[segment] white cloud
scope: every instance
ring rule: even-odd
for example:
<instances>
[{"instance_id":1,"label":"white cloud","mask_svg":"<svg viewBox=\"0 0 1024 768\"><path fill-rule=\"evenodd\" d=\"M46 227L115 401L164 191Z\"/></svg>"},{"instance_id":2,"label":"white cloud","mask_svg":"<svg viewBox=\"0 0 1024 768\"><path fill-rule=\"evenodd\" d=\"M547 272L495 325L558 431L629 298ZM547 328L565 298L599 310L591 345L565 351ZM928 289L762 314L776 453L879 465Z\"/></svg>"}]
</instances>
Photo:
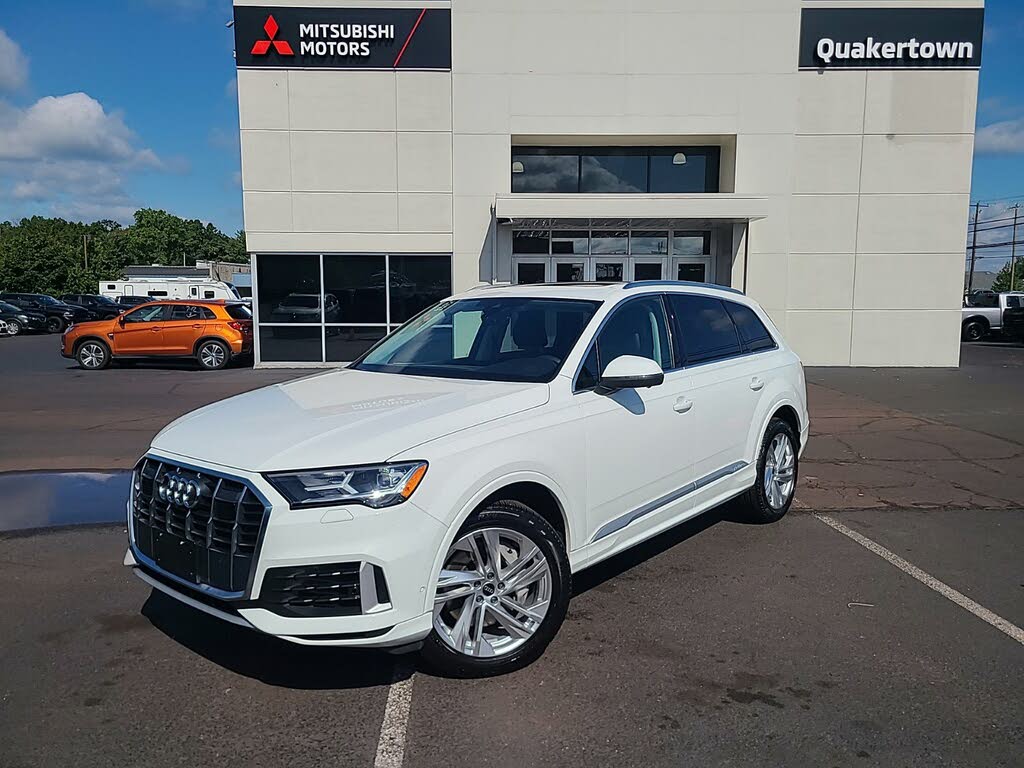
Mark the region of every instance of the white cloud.
<instances>
[{"instance_id":1,"label":"white cloud","mask_svg":"<svg viewBox=\"0 0 1024 768\"><path fill-rule=\"evenodd\" d=\"M976 135L975 150L979 153L1024 153L1024 117L996 122L978 129Z\"/></svg>"},{"instance_id":2,"label":"white cloud","mask_svg":"<svg viewBox=\"0 0 1024 768\"><path fill-rule=\"evenodd\" d=\"M225 97L233 101L237 100L238 96L238 89L237 78L233 77L225 84Z\"/></svg>"},{"instance_id":3,"label":"white cloud","mask_svg":"<svg viewBox=\"0 0 1024 768\"><path fill-rule=\"evenodd\" d=\"M73 93L60 96L46 96L23 108L0 100L0 134L5 138L0 144L0 219L36 214L54 215L78 219L113 218L123 222L130 221L137 206L126 190L126 175L140 171L168 169L152 149L142 146L119 112L107 112L100 103L85 93Z\"/></svg>"},{"instance_id":4,"label":"white cloud","mask_svg":"<svg viewBox=\"0 0 1024 768\"><path fill-rule=\"evenodd\" d=\"M28 81L28 61L18 45L0 28L0 91L14 91L22 87Z\"/></svg>"}]
</instances>

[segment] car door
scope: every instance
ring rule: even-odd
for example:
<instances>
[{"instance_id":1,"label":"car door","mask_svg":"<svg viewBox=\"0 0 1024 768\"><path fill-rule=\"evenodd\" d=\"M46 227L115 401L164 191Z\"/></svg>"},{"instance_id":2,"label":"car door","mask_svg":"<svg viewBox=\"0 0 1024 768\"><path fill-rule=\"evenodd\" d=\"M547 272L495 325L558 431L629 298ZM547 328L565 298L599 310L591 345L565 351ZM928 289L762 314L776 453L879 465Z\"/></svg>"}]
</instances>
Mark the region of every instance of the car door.
<instances>
[{"instance_id":1,"label":"car door","mask_svg":"<svg viewBox=\"0 0 1024 768\"><path fill-rule=\"evenodd\" d=\"M742 470L753 460L747 451L748 436L766 384L763 358L746 345L727 306L742 307L712 295L703 294L669 293L669 302L690 380L690 397L700 440L696 443L694 474L697 487L705 487L724 477ZM757 322L751 310L741 307ZM775 346L769 335L768 343Z\"/></svg>"},{"instance_id":2,"label":"car door","mask_svg":"<svg viewBox=\"0 0 1024 768\"><path fill-rule=\"evenodd\" d=\"M595 543L594 555L625 545L668 518L677 517L685 508L686 487L692 476L692 454L696 433L683 396L688 388L687 374L676 366L667 315L661 294L644 294L619 305L603 323L575 382L576 397L583 419L585 438L589 543ZM644 389L625 389L603 394L597 387L598 372L620 355L637 355L657 361L666 373L662 385Z\"/></svg>"},{"instance_id":3,"label":"car door","mask_svg":"<svg viewBox=\"0 0 1024 768\"><path fill-rule=\"evenodd\" d=\"M170 308L166 304L152 304L139 307L124 314L114 326L112 345L114 354L124 356L162 354L164 350L163 323Z\"/></svg>"},{"instance_id":4,"label":"car door","mask_svg":"<svg viewBox=\"0 0 1024 768\"><path fill-rule=\"evenodd\" d=\"M163 324L163 345L165 353L175 355L191 355L194 350L195 342L203 335L209 322L206 316L207 310L203 306L195 305L176 304L169 307L169 316Z\"/></svg>"}]
</instances>

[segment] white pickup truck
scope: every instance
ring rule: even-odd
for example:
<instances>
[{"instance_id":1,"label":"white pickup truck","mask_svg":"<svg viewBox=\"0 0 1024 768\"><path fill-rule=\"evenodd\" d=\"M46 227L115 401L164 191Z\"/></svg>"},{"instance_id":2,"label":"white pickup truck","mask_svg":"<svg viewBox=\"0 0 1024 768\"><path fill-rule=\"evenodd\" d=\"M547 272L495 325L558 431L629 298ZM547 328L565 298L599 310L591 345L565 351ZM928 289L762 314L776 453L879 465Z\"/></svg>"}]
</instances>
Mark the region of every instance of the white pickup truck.
<instances>
[{"instance_id":1,"label":"white pickup truck","mask_svg":"<svg viewBox=\"0 0 1024 768\"><path fill-rule=\"evenodd\" d=\"M986 291L972 294L966 298L962 312L962 341L979 341L991 332L1001 331L1004 311L1008 308L1018 309L1024 307L1024 292L1020 291L996 293Z\"/></svg>"}]
</instances>

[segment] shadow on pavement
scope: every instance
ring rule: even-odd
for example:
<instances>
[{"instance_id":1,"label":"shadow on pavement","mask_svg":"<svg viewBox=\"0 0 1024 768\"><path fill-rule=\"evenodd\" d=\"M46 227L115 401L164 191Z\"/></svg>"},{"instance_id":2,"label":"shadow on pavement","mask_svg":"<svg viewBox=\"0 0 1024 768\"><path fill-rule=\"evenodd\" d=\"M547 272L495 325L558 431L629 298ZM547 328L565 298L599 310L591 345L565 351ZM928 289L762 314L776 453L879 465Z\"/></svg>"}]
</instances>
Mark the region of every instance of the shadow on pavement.
<instances>
[{"instance_id":1,"label":"shadow on pavement","mask_svg":"<svg viewBox=\"0 0 1024 768\"><path fill-rule=\"evenodd\" d=\"M381 651L303 646L230 624L181 603L154 589L140 611L156 629L174 641L217 665L236 673L274 686L310 690L347 689L386 685L395 682L396 657Z\"/></svg>"},{"instance_id":2,"label":"shadow on pavement","mask_svg":"<svg viewBox=\"0 0 1024 768\"><path fill-rule=\"evenodd\" d=\"M722 522L728 522L751 525L756 524L745 518L740 512L736 502L729 502L676 526L654 537L583 571L573 576L573 597L578 596L604 583L621 575L627 571Z\"/></svg>"}]
</instances>

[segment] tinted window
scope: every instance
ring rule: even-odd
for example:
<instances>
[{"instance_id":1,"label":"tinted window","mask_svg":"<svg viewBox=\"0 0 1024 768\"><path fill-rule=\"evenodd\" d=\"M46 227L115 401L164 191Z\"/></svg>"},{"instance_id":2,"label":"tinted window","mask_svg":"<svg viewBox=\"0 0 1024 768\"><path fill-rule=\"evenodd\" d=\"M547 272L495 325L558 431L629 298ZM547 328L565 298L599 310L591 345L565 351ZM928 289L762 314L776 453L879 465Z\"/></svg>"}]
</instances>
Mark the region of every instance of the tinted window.
<instances>
[{"instance_id":1,"label":"tinted window","mask_svg":"<svg viewBox=\"0 0 1024 768\"><path fill-rule=\"evenodd\" d=\"M172 321L180 321L206 319L205 308L193 305L172 305L169 319Z\"/></svg>"},{"instance_id":2,"label":"tinted window","mask_svg":"<svg viewBox=\"0 0 1024 768\"><path fill-rule=\"evenodd\" d=\"M513 151L512 160L512 192L537 192L574 193L578 191L579 177L579 157L575 154L526 154Z\"/></svg>"},{"instance_id":3,"label":"tinted window","mask_svg":"<svg viewBox=\"0 0 1024 768\"><path fill-rule=\"evenodd\" d=\"M633 255L667 255L668 251L668 232L660 232L632 231L630 239L630 253Z\"/></svg>"},{"instance_id":4,"label":"tinted window","mask_svg":"<svg viewBox=\"0 0 1024 768\"><path fill-rule=\"evenodd\" d=\"M1022 304L1021 296L1007 296L1006 303L1008 308L1021 308Z\"/></svg>"},{"instance_id":5,"label":"tinted window","mask_svg":"<svg viewBox=\"0 0 1024 768\"><path fill-rule=\"evenodd\" d=\"M557 255L563 254L576 255L587 255L589 252L589 233L586 229L579 231L556 231L552 232L552 238L551 253Z\"/></svg>"},{"instance_id":6,"label":"tinted window","mask_svg":"<svg viewBox=\"0 0 1024 768\"><path fill-rule=\"evenodd\" d=\"M528 230L520 230L513 233L513 254L529 255L540 254L547 255L550 249L549 240L549 232L545 230L538 231Z\"/></svg>"},{"instance_id":7,"label":"tinted window","mask_svg":"<svg viewBox=\"0 0 1024 768\"><path fill-rule=\"evenodd\" d=\"M600 333L597 343L599 360L602 368L619 356L628 355L643 357L654 360L666 371L672 367L666 322L661 300L658 295L629 301L616 309Z\"/></svg>"},{"instance_id":8,"label":"tinted window","mask_svg":"<svg viewBox=\"0 0 1024 768\"><path fill-rule=\"evenodd\" d=\"M390 318L392 323L401 323L410 319L423 310L451 295L451 257L446 255L391 255L390 260ZM355 355L346 359L355 359L359 355Z\"/></svg>"},{"instance_id":9,"label":"tinted window","mask_svg":"<svg viewBox=\"0 0 1024 768\"><path fill-rule=\"evenodd\" d=\"M291 326L262 326L259 330L260 358L265 361L283 362L287 361L318 362L323 360L322 339L323 326L310 326L295 325Z\"/></svg>"},{"instance_id":10,"label":"tinted window","mask_svg":"<svg viewBox=\"0 0 1024 768\"><path fill-rule=\"evenodd\" d=\"M647 280L661 280L663 276L662 273L662 265L659 263L637 263L634 267L634 280L640 281Z\"/></svg>"},{"instance_id":11,"label":"tinted window","mask_svg":"<svg viewBox=\"0 0 1024 768\"><path fill-rule=\"evenodd\" d=\"M319 256L313 255L277 255L263 254L256 257L256 269L259 288L259 313L261 322L286 323L315 323L321 320L317 299L321 289ZM312 306L299 307L294 304L295 297L303 295L314 299ZM296 309L305 310L299 312L291 311ZM295 359L308 359L304 357Z\"/></svg>"},{"instance_id":12,"label":"tinted window","mask_svg":"<svg viewBox=\"0 0 1024 768\"><path fill-rule=\"evenodd\" d=\"M707 153L684 150L679 152L652 154L650 161L650 193L697 193L718 191L718 153Z\"/></svg>"},{"instance_id":13,"label":"tinted window","mask_svg":"<svg viewBox=\"0 0 1024 768\"><path fill-rule=\"evenodd\" d=\"M416 375L501 381L544 382L553 378L598 306L598 302L531 298L466 299L438 304L393 333L364 357L355 367L365 370Z\"/></svg>"},{"instance_id":14,"label":"tinted window","mask_svg":"<svg viewBox=\"0 0 1024 768\"><path fill-rule=\"evenodd\" d=\"M733 320L742 341L748 351L758 351L776 347L774 340L765 326L753 311L749 307L732 302L724 302L727 309Z\"/></svg>"},{"instance_id":15,"label":"tinted window","mask_svg":"<svg viewBox=\"0 0 1024 768\"><path fill-rule=\"evenodd\" d=\"M735 326L722 301L714 297L682 294L669 294L669 300L676 316L687 363L696 363L705 362L737 354L742 351Z\"/></svg>"},{"instance_id":16,"label":"tinted window","mask_svg":"<svg viewBox=\"0 0 1024 768\"><path fill-rule=\"evenodd\" d=\"M385 260L384 255L365 255L337 256L329 255L324 257L324 278L325 292L336 297L340 305L335 317L328 317L326 322L367 323L386 323ZM394 288L395 280L394 273L391 280Z\"/></svg>"},{"instance_id":17,"label":"tinted window","mask_svg":"<svg viewBox=\"0 0 1024 768\"><path fill-rule=\"evenodd\" d=\"M239 320L252 320L252 314L248 306L239 304L240 305L227 305L225 309L227 313L232 319Z\"/></svg>"},{"instance_id":18,"label":"tinted window","mask_svg":"<svg viewBox=\"0 0 1024 768\"><path fill-rule=\"evenodd\" d=\"M215 292L210 290L205 290L204 293L204 298L208 299L212 299L215 298Z\"/></svg>"},{"instance_id":19,"label":"tinted window","mask_svg":"<svg viewBox=\"0 0 1024 768\"><path fill-rule=\"evenodd\" d=\"M516 284L535 284L545 282L545 264L541 263L531 263L527 262L517 264L516 271Z\"/></svg>"},{"instance_id":20,"label":"tinted window","mask_svg":"<svg viewBox=\"0 0 1024 768\"><path fill-rule=\"evenodd\" d=\"M157 304L159 305L145 306L122 315L125 323L155 322L162 321L166 316L167 305Z\"/></svg>"},{"instance_id":21,"label":"tinted window","mask_svg":"<svg viewBox=\"0 0 1024 768\"><path fill-rule=\"evenodd\" d=\"M555 276L556 282L562 283L575 282L580 282L584 280L584 276L585 268L583 263L567 262L560 262L555 265Z\"/></svg>"},{"instance_id":22,"label":"tinted window","mask_svg":"<svg viewBox=\"0 0 1024 768\"><path fill-rule=\"evenodd\" d=\"M643 155L619 154L601 154L597 155L583 155L581 163L580 192L585 193L642 193L647 191L647 157Z\"/></svg>"},{"instance_id":23,"label":"tinted window","mask_svg":"<svg viewBox=\"0 0 1024 768\"><path fill-rule=\"evenodd\" d=\"M711 251L710 246L710 233L706 232L675 232L672 239L672 249L673 255L679 256L684 255L710 255Z\"/></svg>"}]
</instances>

